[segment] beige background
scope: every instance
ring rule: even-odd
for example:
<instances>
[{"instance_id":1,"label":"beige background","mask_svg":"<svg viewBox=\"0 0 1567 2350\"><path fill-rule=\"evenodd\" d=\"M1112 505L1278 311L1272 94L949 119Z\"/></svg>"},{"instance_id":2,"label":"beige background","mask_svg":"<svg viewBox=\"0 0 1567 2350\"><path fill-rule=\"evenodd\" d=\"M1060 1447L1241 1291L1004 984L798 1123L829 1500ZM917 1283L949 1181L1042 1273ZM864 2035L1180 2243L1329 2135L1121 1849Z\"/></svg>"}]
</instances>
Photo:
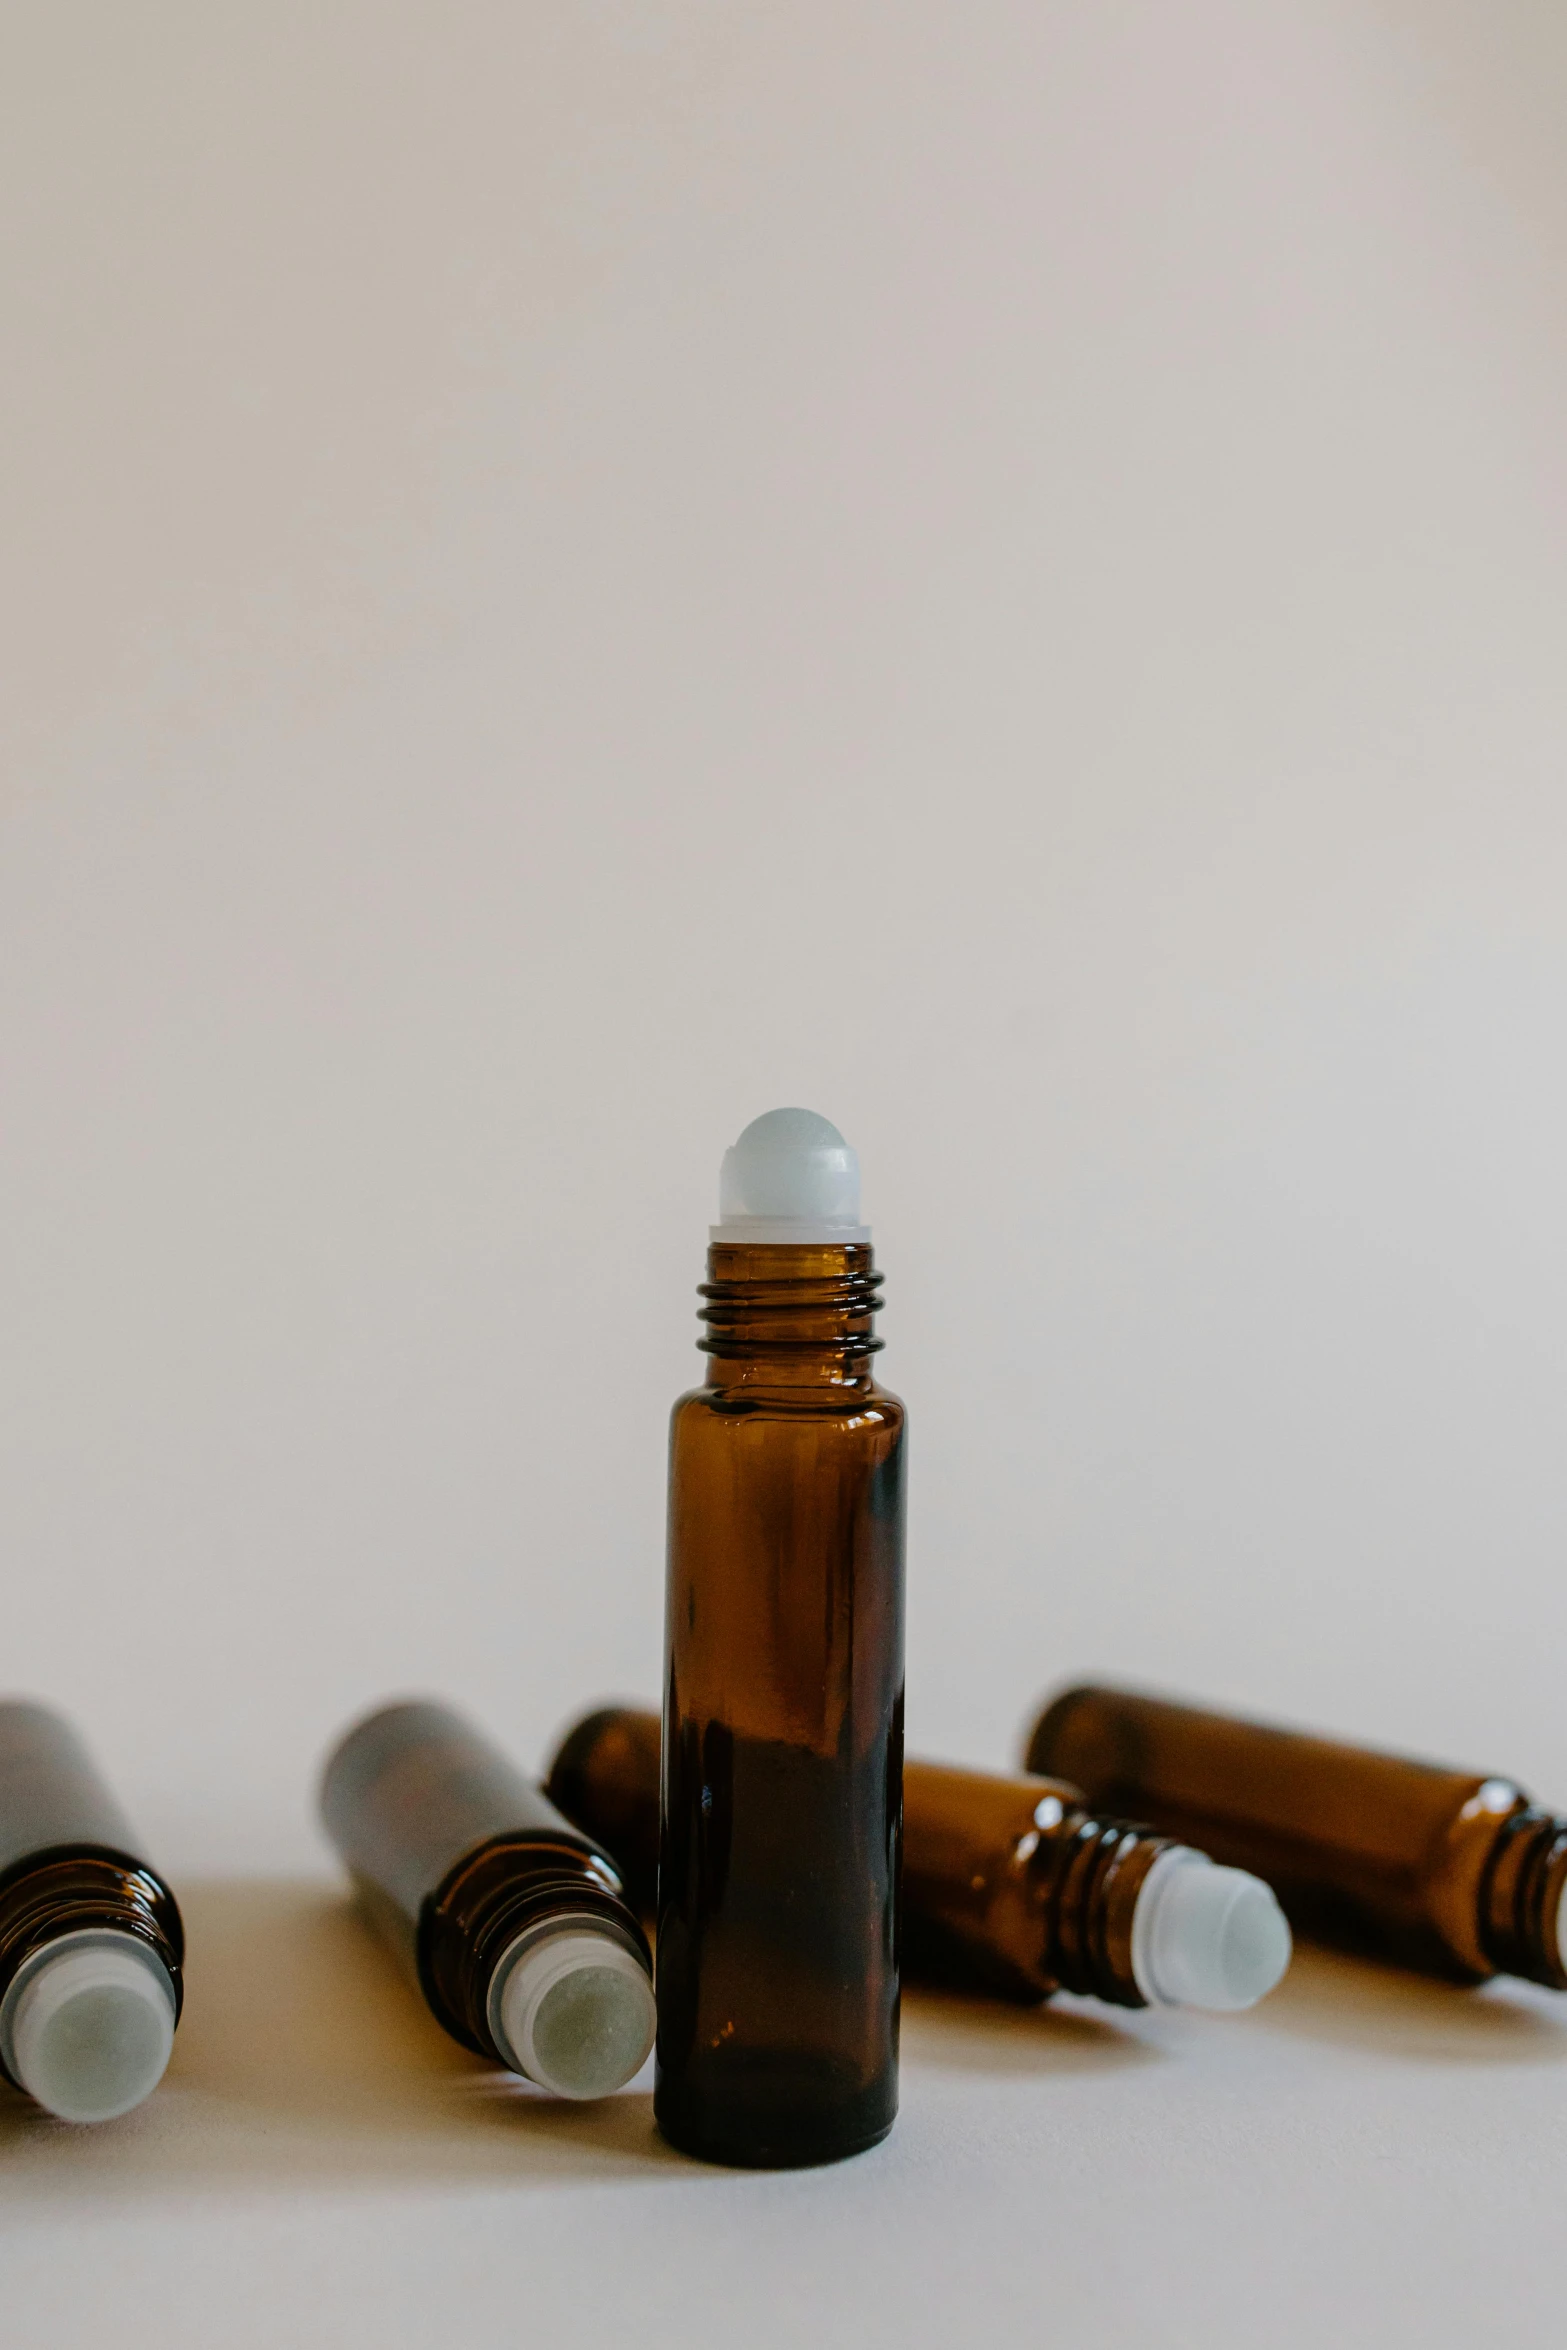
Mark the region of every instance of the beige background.
<instances>
[{"instance_id":1,"label":"beige background","mask_svg":"<svg viewBox=\"0 0 1567 2350\"><path fill-rule=\"evenodd\" d=\"M921 1748L999 1762L1045 1684L1094 1665L1512 1770L1567 1803L1564 723L1567 19L1546 0L1191 0L1191 5L663 0L110 9L20 1L0 26L0 789L3 1677L78 1714L192 1908L193 2000L171 2083L145 2115L90 2142L0 2116L17 2339L95 2339L125 2295L161 2343L661 2338L836 2343L1050 2330L1079 2343L1559 2339L1542 2291L1558 2220L1567 2021L1542 1994L1460 2001L1318 1962L1249 2025L1024 2018L920 2004L900 2132L852 2173L735 2181L656 2161L642 2091L586 2121L495 2098L386 1988L326 1883L309 1782L335 1728L392 1687L449 1691L531 1758L583 1701L656 1685L665 1409L696 1372L694 1294L723 1145L774 1101L822 1108L859 1144L888 1288L886 1375L914 1412L909 1711Z\"/></svg>"}]
</instances>

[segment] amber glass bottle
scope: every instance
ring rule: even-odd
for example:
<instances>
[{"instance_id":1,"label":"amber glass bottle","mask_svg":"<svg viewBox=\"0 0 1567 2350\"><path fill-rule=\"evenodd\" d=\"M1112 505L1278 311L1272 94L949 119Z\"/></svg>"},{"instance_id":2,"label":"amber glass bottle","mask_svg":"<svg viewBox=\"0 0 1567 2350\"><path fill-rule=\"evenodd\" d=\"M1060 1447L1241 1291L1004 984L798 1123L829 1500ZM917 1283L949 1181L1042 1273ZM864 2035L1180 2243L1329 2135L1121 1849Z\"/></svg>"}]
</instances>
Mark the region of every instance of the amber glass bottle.
<instances>
[{"instance_id":1,"label":"amber glass bottle","mask_svg":"<svg viewBox=\"0 0 1567 2350\"><path fill-rule=\"evenodd\" d=\"M657 1905L661 1747L661 1723L657 1711L628 1705L598 1707L568 1730L554 1756L545 1781L545 1794L563 1815L595 1840L616 1863L629 1900L642 1918L653 1918Z\"/></svg>"},{"instance_id":2,"label":"amber glass bottle","mask_svg":"<svg viewBox=\"0 0 1567 2350\"><path fill-rule=\"evenodd\" d=\"M0 2065L8 2078L64 2120L106 2121L140 2103L160 2079L168 2061L182 1998L183 1930L170 1887L145 1859L135 1836L75 1732L58 1715L35 1703L0 1703Z\"/></svg>"},{"instance_id":3,"label":"amber glass bottle","mask_svg":"<svg viewBox=\"0 0 1567 2350\"><path fill-rule=\"evenodd\" d=\"M1413 1760L1114 1688L1082 1686L1054 1699L1027 1739L1028 1767L1070 1775L1097 1801L1135 1809L1163 1830L1199 1841L1217 1857L1265 1877L1300 1930L1323 1940L1451 1979L1475 1983L1501 1971L1566 1989L1560 1920L1567 1887L1567 1819L1543 1812L1510 1780Z\"/></svg>"},{"instance_id":4,"label":"amber glass bottle","mask_svg":"<svg viewBox=\"0 0 1567 2350\"><path fill-rule=\"evenodd\" d=\"M857 1211L857 1170L837 1131L807 1112L777 1112L753 1124L726 1160L723 1205L703 1289L709 1381L675 1405L671 1434L658 1961L657 2121L672 2144L708 2159L755 2166L808 2163L850 2154L883 2138L896 2115L899 1954L897 1899L902 1773L904 1411L870 1376L879 1278Z\"/></svg>"},{"instance_id":5,"label":"amber glass bottle","mask_svg":"<svg viewBox=\"0 0 1567 2350\"><path fill-rule=\"evenodd\" d=\"M1247 2007L1274 1985L1289 1958L1288 1933L1267 1888L1237 1871L1210 1869L1194 1879L1186 1848L1121 1821L1095 1815L1070 1785L1031 1776L1002 1776L908 1759L904 1771L903 1948L907 1975L1033 2003L1063 1988L1127 2006L1182 2003L1217 2008ZM652 1711L613 1706L593 1712L567 1733L551 1768L547 1790L559 1807L611 1852L639 1903L650 1907L656 1874L660 1725Z\"/></svg>"},{"instance_id":6,"label":"amber glass bottle","mask_svg":"<svg viewBox=\"0 0 1567 2350\"><path fill-rule=\"evenodd\" d=\"M383 1708L348 1732L327 1762L321 1790L322 1819L370 1914L412 1974L437 2020L461 2044L565 2097L602 2096L634 2075L652 2046L651 1955L613 1863L486 1739L451 1709L431 1701L406 1701Z\"/></svg>"}]
</instances>

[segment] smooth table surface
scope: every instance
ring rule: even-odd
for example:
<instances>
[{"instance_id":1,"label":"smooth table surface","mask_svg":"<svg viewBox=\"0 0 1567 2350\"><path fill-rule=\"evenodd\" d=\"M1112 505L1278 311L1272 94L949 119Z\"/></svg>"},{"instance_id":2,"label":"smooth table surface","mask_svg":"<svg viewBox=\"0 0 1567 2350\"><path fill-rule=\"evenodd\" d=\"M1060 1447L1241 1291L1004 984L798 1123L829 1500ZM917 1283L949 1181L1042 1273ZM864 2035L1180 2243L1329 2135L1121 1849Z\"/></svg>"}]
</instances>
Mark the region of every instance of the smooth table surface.
<instances>
[{"instance_id":1,"label":"smooth table surface","mask_svg":"<svg viewBox=\"0 0 1567 2350\"><path fill-rule=\"evenodd\" d=\"M471 2060L431 2024L336 1886L304 1879L184 1884L191 1988L170 2074L150 2104L118 2124L73 2131L8 2098L0 2112L0 2238L9 2342L289 2345L582 2343L820 2345L993 2339L1103 2345L1557 2343L1562 2326L1556 2257L1567 2150L1567 2000L1517 1984L1466 1994L1304 1950L1282 1990L1248 2017L1123 2013L1068 1999L1034 2011L916 1992L906 2002L903 2110L891 2139L865 2158L816 2172L742 2176L693 2165L666 2150L652 2129L650 2075L598 2107L557 2106Z\"/></svg>"}]
</instances>

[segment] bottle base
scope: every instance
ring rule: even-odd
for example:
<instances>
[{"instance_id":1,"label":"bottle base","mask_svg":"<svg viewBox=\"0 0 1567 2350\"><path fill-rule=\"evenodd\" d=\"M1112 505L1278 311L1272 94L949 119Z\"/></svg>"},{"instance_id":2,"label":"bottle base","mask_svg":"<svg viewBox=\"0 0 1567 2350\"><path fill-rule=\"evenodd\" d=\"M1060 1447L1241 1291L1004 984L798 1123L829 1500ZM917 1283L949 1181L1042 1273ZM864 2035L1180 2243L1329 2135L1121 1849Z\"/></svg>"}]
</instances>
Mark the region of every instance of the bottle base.
<instances>
[{"instance_id":1,"label":"bottle base","mask_svg":"<svg viewBox=\"0 0 1567 2350\"><path fill-rule=\"evenodd\" d=\"M828 2144L819 2140L795 2142L725 2139L697 2131L687 2132L654 2115L660 2132L668 2144L684 2156L720 2167L764 2170L821 2167L865 2153L886 2140L893 2127L892 2119L885 2122L868 2134Z\"/></svg>"},{"instance_id":2,"label":"bottle base","mask_svg":"<svg viewBox=\"0 0 1567 2350\"><path fill-rule=\"evenodd\" d=\"M896 2075L844 2095L840 2068L772 2054L726 2064L725 2094L715 2094L711 2081L698 2087L661 2076L655 2090L654 2117L661 2134L675 2149L696 2159L727 2167L767 2169L817 2167L868 2151L888 2136L897 2114ZM835 2097L821 2094L828 2081L839 2091Z\"/></svg>"}]
</instances>

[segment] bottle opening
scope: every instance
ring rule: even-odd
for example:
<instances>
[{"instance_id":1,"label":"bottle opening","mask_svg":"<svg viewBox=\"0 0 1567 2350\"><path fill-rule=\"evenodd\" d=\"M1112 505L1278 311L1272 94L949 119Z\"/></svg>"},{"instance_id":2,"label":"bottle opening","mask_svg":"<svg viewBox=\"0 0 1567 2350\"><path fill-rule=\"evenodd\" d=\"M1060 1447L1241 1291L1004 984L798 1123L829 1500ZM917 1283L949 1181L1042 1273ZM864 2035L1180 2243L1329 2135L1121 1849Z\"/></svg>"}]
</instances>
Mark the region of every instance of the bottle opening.
<instances>
[{"instance_id":1,"label":"bottle opening","mask_svg":"<svg viewBox=\"0 0 1567 2350\"><path fill-rule=\"evenodd\" d=\"M860 1175L857 1155L831 1121L807 1109L778 1107L751 1122L724 1156L720 1174L719 1223L709 1229L712 1242L769 1245L854 1245L869 1242L869 1227L860 1223Z\"/></svg>"}]
</instances>

